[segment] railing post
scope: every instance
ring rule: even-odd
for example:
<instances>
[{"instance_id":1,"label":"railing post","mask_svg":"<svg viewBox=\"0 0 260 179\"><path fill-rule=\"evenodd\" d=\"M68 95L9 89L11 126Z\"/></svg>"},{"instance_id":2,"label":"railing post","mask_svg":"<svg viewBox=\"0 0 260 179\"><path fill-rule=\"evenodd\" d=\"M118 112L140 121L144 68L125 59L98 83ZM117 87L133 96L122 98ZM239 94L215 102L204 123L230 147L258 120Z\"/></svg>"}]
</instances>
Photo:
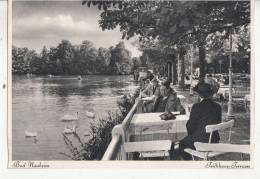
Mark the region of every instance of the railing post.
<instances>
[{"instance_id":1,"label":"railing post","mask_svg":"<svg viewBox=\"0 0 260 179\"><path fill-rule=\"evenodd\" d=\"M125 135L122 125L120 124L121 125L117 125L113 128L112 133L112 138L117 136L121 136L121 140L122 140L121 144L120 149L122 160L127 160L126 151L125 153L124 147L125 139Z\"/></svg>"},{"instance_id":2,"label":"railing post","mask_svg":"<svg viewBox=\"0 0 260 179\"><path fill-rule=\"evenodd\" d=\"M140 102L137 99L134 105L129 112L123 121L122 124L116 125L112 130L112 139L102 159L103 160L113 160L118 159L127 160L127 155L124 149L124 143L129 140L128 132L127 131L128 129L133 116L137 109L137 107ZM120 155L121 153L121 157Z\"/></svg>"}]
</instances>

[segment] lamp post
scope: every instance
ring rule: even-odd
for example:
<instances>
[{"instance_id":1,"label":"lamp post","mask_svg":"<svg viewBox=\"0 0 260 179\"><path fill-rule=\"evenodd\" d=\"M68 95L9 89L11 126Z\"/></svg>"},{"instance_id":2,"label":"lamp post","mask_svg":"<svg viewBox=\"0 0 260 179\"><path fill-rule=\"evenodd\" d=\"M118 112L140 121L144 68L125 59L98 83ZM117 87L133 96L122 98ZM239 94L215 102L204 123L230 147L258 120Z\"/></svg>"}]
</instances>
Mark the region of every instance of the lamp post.
<instances>
[{"instance_id":1,"label":"lamp post","mask_svg":"<svg viewBox=\"0 0 260 179\"><path fill-rule=\"evenodd\" d=\"M192 86L193 78L193 46L191 43L190 48L190 55L189 55L191 63L190 69L191 73L190 80L190 95L193 95L193 90Z\"/></svg>"},{"instance_id":2,"label":"lamp post","mask_svg":"<svg viewBox=\"0 0 260 179\"><path fill-rule=\"evenodd\" d=\"M177 82L179 86L180 82L180 67L179 54L177 56L177 74L178 78L177 81L179 82Z\"/></svg>"},{"instance_id":3,"label":"lamp post","mask_svg":"<svg viewBox=\"0 0 260 179\"><path fill-rule=\"evenodd\" d=\"M227 115L228 119L232 119L234 118L233 111L232 95L232 32L230 29L229 36L229 94L228 109Z\"/></svg>"},{"instance_id":4,"label":"lamp post","mask_svg":"<svg viewBox=\"0 0 260 179\"><path fill-rule=\"evenodd\" d=\"M220 69L219 73L221 74L222 70L222 60L219 61Z\"/></svg>"}]
</instances>

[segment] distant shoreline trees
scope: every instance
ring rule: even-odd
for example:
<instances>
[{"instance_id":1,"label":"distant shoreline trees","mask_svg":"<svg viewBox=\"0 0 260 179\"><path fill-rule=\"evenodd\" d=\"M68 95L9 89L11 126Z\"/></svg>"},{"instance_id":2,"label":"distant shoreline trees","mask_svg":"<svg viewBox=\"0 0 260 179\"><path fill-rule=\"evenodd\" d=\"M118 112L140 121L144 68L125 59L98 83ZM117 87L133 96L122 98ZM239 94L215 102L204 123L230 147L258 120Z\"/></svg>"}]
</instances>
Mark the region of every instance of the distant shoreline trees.
<instances>
[{"instance_id":1,"label":"distant shoreline trees","mask_svg":"<svg viewBox=\"0 0 260 179\"><path fill-rule=\"evenodd\" d=\"M57 47L50 47L49 49L44 46L40 54L38 54L33 50L31 50L25 47L21 48L14 46L12 48L12 74L25 74L29 73L42 75L46 74L59 75L77 75L100 74L108 74L112 75L123 74L130 74L136 67L136 62L140 59L136 57L132 58L130 51L125 48L124 42L120 42L114 47L105 48L101 47L97 49L95 48L93 43L87 40L83 41L80 45L72 45L70 41L66 40L62 40Z\"/></svg>"}]
</instances>

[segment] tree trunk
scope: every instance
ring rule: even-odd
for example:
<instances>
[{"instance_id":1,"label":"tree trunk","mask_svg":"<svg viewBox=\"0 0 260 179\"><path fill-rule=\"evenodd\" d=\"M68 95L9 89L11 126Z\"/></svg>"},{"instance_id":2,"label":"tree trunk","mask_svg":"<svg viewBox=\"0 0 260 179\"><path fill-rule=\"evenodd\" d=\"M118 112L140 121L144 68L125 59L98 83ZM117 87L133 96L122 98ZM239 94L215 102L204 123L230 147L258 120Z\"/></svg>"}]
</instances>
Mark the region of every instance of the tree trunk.
<instances>
[{"instance_id":1,"label":"tree trunk","mask_svg":"<svg viewBox=\"0 0 260 179\"><path fill-rule=\"evenodd\" d=\"M184 64L185 56L185 50L183 49L181 49L179 53L179 58L181 65L181 79L179 85L179 89L180 87L183 91L185 88L185 79L184 81L185 75L185 62Z\"/></svg>"},{"instance_id":2,"label":"tree trunk","mask_svg":"<svg viewBox=\"0 0 260 179\"><path fill-rule=\"evenodd\" d=\"M207 36L202 33L198 36L199 48L199 55L200 69L200 73L199 78L200 80L204 80L206 73L206 55L205 44L206 38Z\"/></svg>"},{"instance_id":3,"label":"tree trunk","mask_svg":"<svg viewBox=\"0 0 260 179\"><path fill-rule=\"evenodd\" d=\"M169 61L167 67L168 71L167 75L168 73L168 78L170 81L171 77L171 72L170 74L171 67Z\"/></svg>"},{"instance_id":4,"label":"tree trunk","mask_svg":"<svg viewBox=\"0 0 260 179\"><path fill-rule=\"evenodd\" d=\"M177 82L177 68L176 59L174 59L172 63L172 83L175 85Z\"/></svg>"},{"instance_id":5,"label":"tree trunk","mask_svg":"<svg viewBox=\"0 0 260 179\"><path fill-rule=\"evenodd\" d=\"M202 42L199 46L199 55L200 69L200 74L199 78L201 78L201 79L205 77L206 74L205 69L205 48L203 43Z\"/></svg>"}]
</instances>

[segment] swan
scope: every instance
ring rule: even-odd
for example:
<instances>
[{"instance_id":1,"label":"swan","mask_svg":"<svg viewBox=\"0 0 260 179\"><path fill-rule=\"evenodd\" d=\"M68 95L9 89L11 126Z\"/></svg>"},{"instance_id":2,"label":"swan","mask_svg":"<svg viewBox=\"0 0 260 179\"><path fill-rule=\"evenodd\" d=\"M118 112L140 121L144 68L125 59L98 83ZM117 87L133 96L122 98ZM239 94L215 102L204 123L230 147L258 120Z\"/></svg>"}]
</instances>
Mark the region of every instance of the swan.
<instances>
[{"instance_id":1,"label":"swan","mask_svg":"<svg viewBox=\"0 0 260 179\"><path fill-rule=\"evenodd\" d=\"M25 136L28 137L37 137L37 133L35 132L33 132L25 131Z\"/></svg>"},{"instance_id":2,"label":"swan","mask_svg":"<svg viewBox=\"0 0 260 179\"><path fill-rule=\"evenodd\" d=\"M77 128L79 127L75 125L71 128L69 127L65 127L63 133L66 134L71 134L75 132L76 132L76 128Z\"/></svg>"},{"instance_id":3,"label":"swan","mask_svg":"<svg viewBox=\"0 0 260 179\"><path fill-rule=\"evenodd\" d=\"M95 113L88 111L86 111L86 113L87 117L91 118L95 118Z\"/></svg>"},{"instance_id":4,"label":"swan","mask_svg":"<svg viewBox=\"0 0 260 179\"><path fill-rule=\"evenodd\" d=\"M63 116L60 120L63 121L73 121L78 120L78 113L77 111L76 116L75 115L71 115L67 114Z\"/></svg>"},{"instance_id":5,"label":"swan","mask_svg":"<svg viewBox=\"0 0 260 179\"><path fill-rule=\"evenodd\" d=\"M83 79L81 78L83 77L79 76L76 78L80 81Z\"/></svg>"}]
</instances>

